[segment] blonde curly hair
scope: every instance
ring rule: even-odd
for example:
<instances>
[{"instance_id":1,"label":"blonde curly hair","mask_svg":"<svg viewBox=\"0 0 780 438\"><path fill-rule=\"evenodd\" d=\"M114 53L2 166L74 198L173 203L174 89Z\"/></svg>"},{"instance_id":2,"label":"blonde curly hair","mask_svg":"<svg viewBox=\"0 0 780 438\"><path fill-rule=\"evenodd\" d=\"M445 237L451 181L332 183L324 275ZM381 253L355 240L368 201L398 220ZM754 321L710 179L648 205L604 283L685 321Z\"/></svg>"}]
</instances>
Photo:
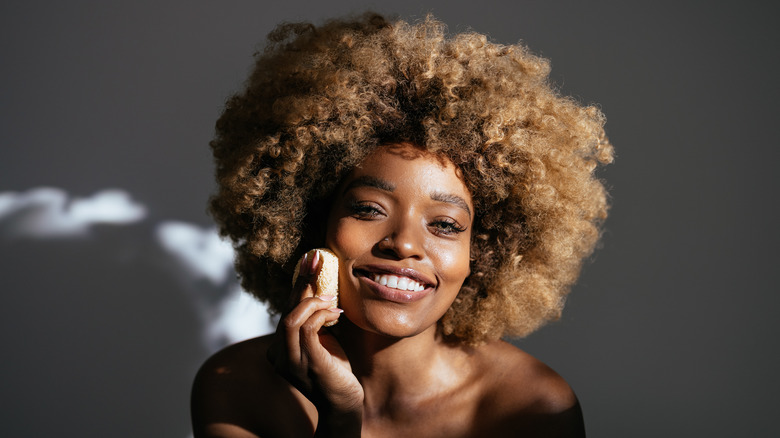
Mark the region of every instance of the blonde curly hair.
<instances>
[{"instance_id":1,"label":"blonde curly hair","mask_svg":"<svg viewBox=\"0 0 780 438\"><path fill-rule=\"evenodd\" d=\"M560 315L568 291L577 278L584 258L592 253L608 210L605 186L593 174L599 163L611 163L614 152L603 131L604 117L598 109L559 95L548 81L549 63L521 45L498 45L477 33L462 33L447 38L444 24L429 16L420 23L390 22L378 14L368 13L358 18L331 20L319 27L308 23L282 24L269 34L266 49L256 55L256 64L243 91L230 98L216 126L216 137L211 143L217 167L218 192L210 199L210 209L223 235L232 239L237 251L236 266L244 288L278 312L285 310L290 300L290 279L294 263L307 250L324 244L324 228L318 223L326 216L331 192L352 168L381 144L409 142L455 163L472 195L475 209L471 249L471 272L454 303L438 324L442 335L473 345L504 336L523 336Z\"/></svg>"}]
</instances>

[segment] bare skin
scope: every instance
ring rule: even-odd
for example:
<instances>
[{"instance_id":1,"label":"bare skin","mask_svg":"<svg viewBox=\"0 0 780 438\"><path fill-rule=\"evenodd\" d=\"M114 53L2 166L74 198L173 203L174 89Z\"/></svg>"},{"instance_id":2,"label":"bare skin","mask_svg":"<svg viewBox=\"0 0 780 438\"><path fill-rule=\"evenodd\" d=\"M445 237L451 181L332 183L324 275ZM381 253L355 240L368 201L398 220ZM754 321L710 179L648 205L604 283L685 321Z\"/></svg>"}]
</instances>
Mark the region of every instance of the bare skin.
<instances>
[{"instance_id":1,"label":"bare skin","mask_svg":"<svg viewBox=\"0 0 780 438\"><path fill-rule=\"evenodd\" d=\"M196 437L399 437L449 437L508 436L572 437L585 436L578 401L565 381L547 366L508 343L498 341L475 347L447 343L437 334L437 322L452 303L469 272L469 251L473 210L470 194L453 166L405 144L385 146L368 157L338 189L328 222L326 243L340 258L339 310L329 310L331 296L314 298L312 285L319 267L319 260L304 260L300 266L301 276L293 291L300 298L291 311L283 316L275 334L239 343L217 353L204 364L195 380L192 397L193 429ZM404 292L394 285L392 277L412 279L419 287ZM325 329L322 324L339 318L338 325Z\"/></svg>"}]
</instances>

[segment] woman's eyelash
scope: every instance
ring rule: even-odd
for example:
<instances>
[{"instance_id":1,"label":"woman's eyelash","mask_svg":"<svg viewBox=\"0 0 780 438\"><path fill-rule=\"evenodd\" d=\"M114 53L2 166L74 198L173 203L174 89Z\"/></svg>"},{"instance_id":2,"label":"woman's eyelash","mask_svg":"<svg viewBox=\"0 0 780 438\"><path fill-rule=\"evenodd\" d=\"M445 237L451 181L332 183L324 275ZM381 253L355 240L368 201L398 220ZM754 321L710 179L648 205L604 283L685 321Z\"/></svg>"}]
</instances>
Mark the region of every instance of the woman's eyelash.
<instances>
[{"instance_id":1,"label":"woman's eyelash","mask_svg":"<svg viewBox=\"0 0 780 438\"><path fill-rule=\"evenodd\" d=\"M352 215L359 219L371 219L384 215L382 208L373 203L367 202L352 201L348 204ZM429 224L435 234L440 235L455 235L466 231L467 227L461 226L454 220L436 220Z\"/></svg>"},{"instance_id":2,"label":"woman's eyelash","mask_svg":"<svg viewBox=\"0 0 780 438\"><path fill-rule=\"evenodd\" d=\"M362 202L350 202L350 209L353 215L357 216L361 218L372 218L380 215L381 213L380 209L374 205L369 203Z\"/></svg>"},{"instance_id":3,"label":"woman's eyelash","mask_svg":"<svg viewBox=\"0 0 780 438\"><path fill-rule=\"evenodd\" d=\"M446 234L457 234L466 231L466 227L460 226L454 221L441 220L430 223L439 233Z\"/></svg>"}]
</instances>

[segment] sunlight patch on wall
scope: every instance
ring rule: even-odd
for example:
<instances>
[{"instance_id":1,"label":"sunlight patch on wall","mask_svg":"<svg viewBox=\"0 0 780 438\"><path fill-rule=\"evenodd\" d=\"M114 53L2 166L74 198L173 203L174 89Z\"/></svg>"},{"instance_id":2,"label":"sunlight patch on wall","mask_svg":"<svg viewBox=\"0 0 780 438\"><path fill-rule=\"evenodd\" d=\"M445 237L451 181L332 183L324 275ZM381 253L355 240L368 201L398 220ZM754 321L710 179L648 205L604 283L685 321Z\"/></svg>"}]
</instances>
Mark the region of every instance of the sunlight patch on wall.
<instances>
[{"instance_id":1,"label":"sunlight patch on wall","mask_svg":"<svg viewBox=\"0 0 780 438\"><path fill-rule=\"evenodd\" d=\"M0 236L9 239L62 240L76 244L81 238L92 237L100 238L101 234L94 229L96 225L117 227L121 232L112 234L112 246L105 246L105 250L119 252L137 242L139 236L148 243L133 263L149 261L177 279L201 322L201 340L205 349L212 352L228 344L273 332L276 327L264 305L240 289L233 267L234 250L230 244L219 237L215 228L206 228L180 221L169 221L137 227L132 231L121 228L144 221L148 214L148 208L136 201L125 191L117 189L101 190L88 197L74 197L61 188L41 187L21 192L0 192Z\"/></svg>"},{"instance_id":2,"label":"sunlight patch on wall","mask_svg":"<svg viewBox=\"0 0 780 438\"><path fill-rule=\"evenodd\" d=\"M219 237L215 228L202 228L192 224L170 221L157 225L155 233L160 246L169 254L176 263L179 279L184 282L186 289L192 292L192 298L204 325L204 341L209 351L214 351L226 344L273 332L275 327L265 307L240 288L233 269L234 252L231 244Z\"/></svg>"},{"instance_id":3,"label":"sunlight patch on wall","mask_svg":"<svg viewBox=\"0 0 780 438\"><path fill-rule=\"evenodd\" d=\"M143 220L147 214L146 208L131 199L130 195L121 190L113 189L99 191L90 197L82 198L71 198L63 189L43 187L32 189L24 193L8 192L0 193L0 233L7 237L50 238L62 238L83 237L89 235L91 227L97 224L116 225L125 225Z\"/></svg>"}]
</instances>

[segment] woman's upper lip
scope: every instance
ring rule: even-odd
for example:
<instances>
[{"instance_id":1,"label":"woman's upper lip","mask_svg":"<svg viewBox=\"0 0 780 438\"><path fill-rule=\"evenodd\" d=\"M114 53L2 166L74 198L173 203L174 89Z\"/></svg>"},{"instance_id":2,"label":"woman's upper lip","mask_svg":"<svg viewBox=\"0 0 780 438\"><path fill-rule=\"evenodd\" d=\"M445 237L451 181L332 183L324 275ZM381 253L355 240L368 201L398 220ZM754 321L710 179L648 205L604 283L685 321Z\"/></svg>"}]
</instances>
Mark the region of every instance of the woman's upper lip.
<instances>
[{"instance_id":1,"label":"woman's upper lip","mask_svg":"<svg viewBox=\"0 0 780 438\"><path fill-rule=\"evenodd\" d=\"M408 277L417 282L424 285L426 287L436 286L436 281L412 268L387 265L370 264L352 268L355 273L366 272L376 274L385 274Z\"/></svg>"}]
</instances>

